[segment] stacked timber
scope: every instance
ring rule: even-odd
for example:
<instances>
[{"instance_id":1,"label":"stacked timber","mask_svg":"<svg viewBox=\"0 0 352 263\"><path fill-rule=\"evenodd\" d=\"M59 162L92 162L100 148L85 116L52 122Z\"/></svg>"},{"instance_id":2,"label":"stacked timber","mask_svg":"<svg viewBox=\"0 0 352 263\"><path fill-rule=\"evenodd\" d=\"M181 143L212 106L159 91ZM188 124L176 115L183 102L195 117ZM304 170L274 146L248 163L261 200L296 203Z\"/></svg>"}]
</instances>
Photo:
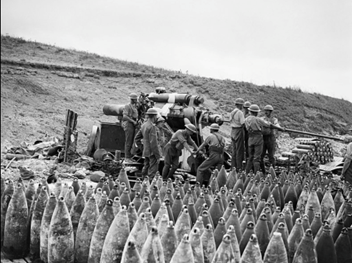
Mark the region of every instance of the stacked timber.
<instances>
[{"instance_id":1,"label":"stacked timber","mask_svg":"<svg viewBox=\"0 0 352 263\"><path fill-rule=\"evenodd\" d=\"M170 263L263 262L352 262L352 187L346 184L338 192L331 191L331 182L328 178L312 172L305 174L282 171L279 175L271 168L268 175L232 171L228 172L222 167L220 171L215 170L212 175L210 186L206 187L176 180L163 181L159 175L150 181L146 178L131 185L123 168L116 180L98 183L94 189L74 180L71 186L57 181L52 191L42 183L36 188L31 180L27 186L21 181L2 180L1 232L2 250L9 259L13 259L29 256L31 261L56 262L109 262L164 262Z\"/></svg>"}]
</instances>

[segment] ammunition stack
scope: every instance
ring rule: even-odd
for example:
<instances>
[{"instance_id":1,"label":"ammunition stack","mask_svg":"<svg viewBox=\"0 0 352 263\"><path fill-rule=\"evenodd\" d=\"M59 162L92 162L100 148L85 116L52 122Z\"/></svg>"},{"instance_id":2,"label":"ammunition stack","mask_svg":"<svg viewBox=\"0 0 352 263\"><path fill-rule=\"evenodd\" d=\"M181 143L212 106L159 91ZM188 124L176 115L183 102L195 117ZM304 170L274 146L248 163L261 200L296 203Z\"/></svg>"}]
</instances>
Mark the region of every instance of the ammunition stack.
<instances>
[{"instance_id":1,"label":"ammunition stack","mask_svg":"<svg viewBox=\"0 0 352 263\"><path fill-rule=\"evenodd\" d=\"M309 159L313 162L321 164L326 164L327 162L331 162L334 160L333 151L332 146L331 148L331 143L325 140L306 138L299 138L295 139L300 143L292 151L293 153L297 153L306 154Z\"/></svg>"}]
</instances>

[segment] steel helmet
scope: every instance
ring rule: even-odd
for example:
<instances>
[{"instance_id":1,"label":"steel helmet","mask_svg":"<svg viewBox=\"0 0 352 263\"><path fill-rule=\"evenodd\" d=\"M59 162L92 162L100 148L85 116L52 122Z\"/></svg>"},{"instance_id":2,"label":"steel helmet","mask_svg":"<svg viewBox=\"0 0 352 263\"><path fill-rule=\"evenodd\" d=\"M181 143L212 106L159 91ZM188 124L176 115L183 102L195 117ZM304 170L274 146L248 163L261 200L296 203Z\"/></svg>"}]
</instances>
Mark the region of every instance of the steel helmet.
<instances>
[{"instance_id":1,"label":"steel helmet","mask_svg":"<svg viewBox=\"0 0 352 263\"><path fill-rule=\"evenodd\" d=\"M129 95L130 99L137 99L138 98L137 94L133 93L132 93Z\"/></svg>"},{"instance_id":2,"label":"steel helmet","mask_svg":"<svg viewBox=\"0 0 352 263\"><path fill-rule=\"evenodd\" d=\"M187 124L185 125L186 129L187 129L193 132L193 133L197 133L196 127L192 124Z\"/></svg>"},{"instance_id":3,"label":"steel helmet","mask_svg":"<svg viewBox=\"0 0 352 263\"><path fill-rule=\"evenodd\" d=\"M154 108L149 108L146 113L148 115L157 115L158 113L158 111Z\"/></svg>"},{"instance_id":4,"label":"steel helmet","mask_svg":"<svg viewBox=\"0 0 352 263\"><path fill-rule=\"evenodd\" d=\"M163 122L166 120L162 117L158 117L156 123Z\"/></svg>"},{"instance_id":5,"label":"steel helmet","mask_svg":"<svg viewBox=\"0 0 352 263\"><path fill-rule=\"evenodd\" d=\"M245 108L249 108L251 104L249 101L246 101L243 106Z\"/></svg>"},{"instance_id":6,"label":"steel helmet","mask_svg":"<svg viewBox=\"0 0 352 263\"><path fill-rule=\"evenodd\" d=\"M260 110L259 106L255 104L253 104L249 107L249 111L254 112L259 112Z\"/></svg>"},{"instance_id":7,"label":"steel helmet","mask_svg":"<svg viewBox=\"0 0 352 263\"><path fill-rule=\"evenodd\" d=\"M235 104L243 105L244 104L244 100L242 98L238 98L235 100Z\"/></svg>"},{"instance_id":8,"label":"steel helmet","mask_svg":"<svg viewBox=\"0 0 352 263\"><path fill-rule=\"evenodd\" d=\"M210 129L216 131L218 131L220 127L219 126L217 123L214 123L210 125Z\"/></svg>"},{"instance_id":9,"label":"steel helmet","mask_svg":"<svg viewBox=\"0 0 352 263\"><path fill-rule=\"evenodd\" d=\"M274 110L272 106L270 105L266 105L264 108L264 110L268 110L273 111Z\"/></svg>"}]
</instances>

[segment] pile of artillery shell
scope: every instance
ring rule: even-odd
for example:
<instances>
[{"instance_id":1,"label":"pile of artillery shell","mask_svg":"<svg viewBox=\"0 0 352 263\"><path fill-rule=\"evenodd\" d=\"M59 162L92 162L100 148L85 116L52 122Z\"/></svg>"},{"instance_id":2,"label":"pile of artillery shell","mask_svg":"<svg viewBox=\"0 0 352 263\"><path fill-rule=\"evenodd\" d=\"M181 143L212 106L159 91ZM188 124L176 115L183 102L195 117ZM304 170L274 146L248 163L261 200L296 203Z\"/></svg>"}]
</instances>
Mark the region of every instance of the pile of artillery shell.
<instances>
[{"instance_id":1,"label":"pile of artillery shell","mask_svg":"<svg viewBox=\"0 0 352 263\"><path fill-rule=\"evenodd\" d=\"M300 144L296 145L296 148L292 150L292 152L297 153L302 153L307 155L310 160L310 161L321 164L326 164L327 162L331 162L334 160L333 151L331 144L331 143L324 140L300 140Z\"/></svg>"},{"instance_id":2,"label":"pile of artillery shell","mask_svg":"<svg viewBox=\"0 0 352 263\"><path fill-rule=\"evenodd\" d=\"M352 188L347 185L335 192L331 191L329 178L314 173L298 174L282 171L278 176L271 167L268 175L227 172L223 169L213 172L209 187L205 188L197 184L192 186L188 180L182 184L179 180L163 182L159 175L150 182L147 178L131 186L123 168L117 179L99 183L95 189L75 180L70 185L57 181L52 192L43 180L36 188L32 180L25 186L22 181L1 180L1 251L10 259L28 257L33 261L40 261L52 263L96 262L109 263L120 262L127 263L150 262L172 263L263 262L297 263L302 262L352 262Z\"/></svg>"}]
</instances>

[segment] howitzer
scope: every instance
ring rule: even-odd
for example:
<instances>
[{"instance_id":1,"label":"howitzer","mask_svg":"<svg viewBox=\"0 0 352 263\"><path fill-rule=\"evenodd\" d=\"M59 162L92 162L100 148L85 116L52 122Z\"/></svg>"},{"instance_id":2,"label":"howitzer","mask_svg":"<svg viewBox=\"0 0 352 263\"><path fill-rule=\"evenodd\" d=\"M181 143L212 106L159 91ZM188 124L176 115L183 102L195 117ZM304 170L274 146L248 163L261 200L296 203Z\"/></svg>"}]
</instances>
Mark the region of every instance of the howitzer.
<instances>
[{"instance_id":1,"label":"howitzer","mask_svg":"<svg viewBox=\"0 0 352 263\"><path fill-rule=\"evenodd\" d=\"M184 129L186 124L191 123L195 125L198 132L192 135L192 138L198 146L203 142L203 134L202 129L206 126L216 123L222 125L224 121L223 115L210 111L203 106L204 98L196 95L160 92L155 93L141 94L137 103L137 108L141 122L143 122L143 117L148 108L152 107L157 110L160 115L165 118L165 125L168 131L172 133L180 129ZM104 114L110 116L116 116L119 121L114 123L101 123L100 127L94 127L96 131L91 137L91 142L87 150L91 155L95 149L103 148L112 153L118 150L124 155L125 135L122 126L122 121L124 105L106 104L103 108ZM195 159L191 157L184 155L182 163L182 168L188 170L187 166L194 166L190 169L194 174L197 165L187 164L187 159ZM230 155L226 155L225 160L228 160ZM227 162L225 166L229 166Z\"/></svg>"},{"instance_id":2,"label":"howitzer","mask_svg":"<svg viewBox=\"0 0 352 263\"><path fill-rule=\"evenodd\" d=\"M330 136L319 134L303 131L296 130L292 129L285 128L285 132L290 132L300 134L308 135L316 137L324 138L329 139L340 141L344 141L343 139L336 137Z\"/></svg>"}]
</instances>

